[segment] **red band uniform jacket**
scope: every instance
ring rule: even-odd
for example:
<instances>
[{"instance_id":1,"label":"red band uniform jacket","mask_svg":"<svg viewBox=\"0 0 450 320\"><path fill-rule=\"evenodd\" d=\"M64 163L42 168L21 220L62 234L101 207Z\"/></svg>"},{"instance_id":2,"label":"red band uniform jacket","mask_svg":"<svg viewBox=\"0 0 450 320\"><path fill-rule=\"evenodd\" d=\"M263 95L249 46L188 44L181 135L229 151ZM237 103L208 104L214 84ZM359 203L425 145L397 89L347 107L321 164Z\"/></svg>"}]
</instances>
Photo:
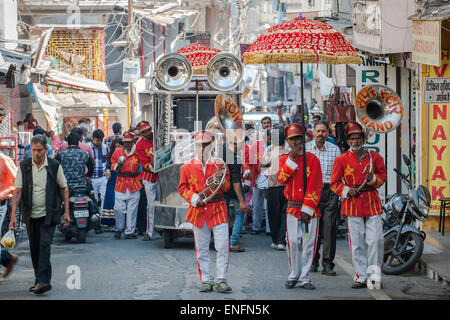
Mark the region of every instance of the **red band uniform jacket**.
<instances>
[{"instance_id":1,"label":"red band uniform jacket","mask_svg":"<svg viewBox=\"0 0 450 320\"><path fill-rule=\"evenodd\" d=\"M152 167L151 163L154 156L153 153L153 142L149 141L142 136L136 143L136 153L138 157L139 161L143 168L143 169L139 177L144 180L152 183L156 182L158 178L158 174L152 172Z\"/></svg>"},{"instance_id":2,"label":"red band uniform jacket","mask_svg":"<svg viewBox=\"0 0 450 320\"><path fill-rule=\"evenodd\" d=\"M288 201L287 213L292 215L299 219L301 218L301 212L305 212L311 216L316 217L321 215L320 211L318 207L320 199L323 184L322 177L322 173L319 159L314 154L307 152L306 155L306 164L307 182L306 195L305 197L303 171L303 154L296 157L294 161L289 158L289 154L280 155L279 166L277 178L279 183L286 185L284 192L285 197ZM294 207L288 203L291 201L301 202L301 207Z\"/></svg>"},{"instance_id":3,"label":"red band uniform jacket","mask_svg":"<svg viewBox=\"0 0 450 320\"><path fill-rule=\"evenodd\" d=\"M140 165L138 157L135 152L135 147L134 145L128 157L126 154L123 147L120 147L115 150L111 158L111 168L119 173L118 174L115 187L115 191L125 193L128 187L129 192L133 193L139 190L143 187L139 179L139 171ZM124 156L126 159L121 168L117 170L118 165L118 161L121 156ZM122 177L121 174L127 175Z\"/></svg>"},{"instance_id":4,"label":"red band uniform jacket","mask_svg":"<svg viewBox=\"0 0 450 320\"><path fill-rule=\"evenodd\" d=\"M196 159L192 159L181 167L180 172L180 179L178 189L179 194L190 204L185 220L191 223L197 227L202 228L205 222L208 228L210 228L223 223L228 223L227 209L224 201L211 201L200 207L193 207L192 202L194 196L207 188L206 183L207 178L215 173L217 169L211 160L207 163L205 174L203 172L202 166L200 161ZM230 175L228 170L227 170L225 182L214 198L220 199L222 194L230 189Z\"/></svg>"},{"instance_id":5,"label":"red band uniform jacket","mask_svg":"<svg viewBox=\"0 0 450 320\"><path fill-rule=\"evenodd\" d=\"M381 201L378 194L377 188L381 187L386 182L386 170L383 158L377 152L370 150L372 156L374 168L374 178L362 188L361 196L353 197L348 197L347 193L351 187L358 188L364 181L367 172L363 173L364 169L370 162L370 158L368 155L360 162L356 155L351 151L346 152L335 159L330 182L330 189L338 195L343 198L341 209L341 215L346 216L367 217L377 215L382 213Z\"/></svg>"}]
</instances>

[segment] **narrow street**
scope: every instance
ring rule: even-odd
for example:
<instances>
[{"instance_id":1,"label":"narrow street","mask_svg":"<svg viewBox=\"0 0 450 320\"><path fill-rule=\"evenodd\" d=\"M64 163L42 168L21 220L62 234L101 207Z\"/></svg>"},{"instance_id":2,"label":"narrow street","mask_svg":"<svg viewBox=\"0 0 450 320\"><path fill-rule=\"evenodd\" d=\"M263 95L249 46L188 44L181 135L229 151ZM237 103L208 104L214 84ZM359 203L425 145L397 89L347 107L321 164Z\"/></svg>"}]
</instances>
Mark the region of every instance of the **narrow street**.
<instances>
[{"instance_id":1,"label":"narrow street","mask_svg":"<svg viewBox=\"0 0 450 320\"><path fill-rule=\"evenodd\" d=\"M27 239L23 239L13 251L19 255L19 261L9 278L0 280L0 299L11 300L21 299L42 300L52 299L71 300L132 300L136 299L173 300L339 300L397 300L433 300L448 299L450 295L449 289L419 273L412 271L400 276L382 276L384 290L372 291L365 289L351 289L351 262L347 239L339 239L337 243L336 271L338 276L332 277L321 275L320 271L311 275L317 290L308 291L298 288L288 290L284 288L284 282L288 274L288 259L285 251L280 251L270 248L271 240L268 236L244 234L240 242L247 250L242 253L231 253L228 273L229 283L233 290L231 294L222 294L217 292L205 293L198 292L200 285L194 255L194 243L192 238L179 239L174 249L162 249L162 240L142 241L141 235L135 240L114 240L112 231L97 235L90 230L86 244L66 243L61 233L57 230L52 247L53 289L40 297L27 291L34 280ZM69 266L78 266L81 273L80 289L68 289L67 282L72 273L67 273ZM214 246L211 246L210 259L215 262Z\"/></svg>"}]
</instances>

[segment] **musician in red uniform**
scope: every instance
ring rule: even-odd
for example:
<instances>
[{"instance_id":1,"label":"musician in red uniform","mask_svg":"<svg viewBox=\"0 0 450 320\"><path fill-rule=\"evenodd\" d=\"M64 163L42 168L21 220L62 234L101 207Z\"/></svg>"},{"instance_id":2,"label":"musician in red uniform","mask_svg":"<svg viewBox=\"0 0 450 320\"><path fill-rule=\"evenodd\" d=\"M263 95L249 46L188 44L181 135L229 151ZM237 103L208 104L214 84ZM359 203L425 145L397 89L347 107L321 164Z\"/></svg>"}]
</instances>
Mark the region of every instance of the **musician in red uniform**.
<instances>
[{"instance_id":1,"label":"musician in red uniform","mask_svg":"<svg viewBox=\"0 0 450 320\"><path fill-rule=\"evenodd\" d=\"M336 158L332 171L330 186L331 190L343 198L341 209L341 216L347 216L349 235L349 243L352 255L353 266L355 270L354 281L351 288L365 288L368 277L377 282L374 286L381 286L380 279L383 256L383 235L381 215L382 211L381 201L379 197L377 189L385 183L386 177L386 171L383 158L376 152L372 150L368 151L363 148L365 141L365 136L362 126L356 122L348 122L345 133L350 150Z\"/></svg>"},{"instance_id":2,"label":"musician in red uniform","mask_svg":"<svg viewBox=\"0 0 450 320\"><path fill-rule=\"evenodd\" d=\"M306 289L315 289L309 276L309 271L313 261L316 248L318 233L320 211L318 207L322 189L322 173L319 159L313 154L308 152L306 154L306 174L307 176L306 189L304 185L303 164L303 158L304 154L302 141L303 129L301 125L295 123L288 125L285 129L285 136L291 149L290 153L281 155L279 162L279 167L277 176L279 183L286 185L284 192L285 197L288 201L286 213L287 213L286 223L288 252L289 264L291 272L285 284L286 288L294 288L298 281L300 281L300 287ZM300 244L302 247L302 254L300 257Z\"/></svg>"},{"instance_id":3,"label":"musician in red uniform","mask_svg":"<svg viewBox=\"0 0 450 320\"><path fill-rule=\"evenodd\" d=\"M141 137L136 144L136 152L143 170L140 175L145 190L147 201L147 225L145 234L143 240L147 241L152 239L154 228L154 203L157 193L158 175L152 171L153 167L153 161L154 157L153 152L153 133L149 122L145 121L138 122L138 126Z\"/></svg>"},{"instance_id":4,"label":"musician in red uniform","mask_svg":"<svg viewBox=\"0 0 450 320\"><path fill-rule=\"evenodd\" d=\"M193 228L195 243L198 270L202 284L200 292L209 292L213 290L214 284L217 291L225 293L230 292L232 288L228 287L226 275L229 261L229 237L228 220L226 204L223 200L222 193L228 191L230 184L229 172L227 170L225 182L213 199L206 203L200 193L207 188L206 183L207 178L215 174L216 170L226 170L225 167L218 169L211 159L211 155L214 147L213 140L213 136L207 131L197 131L194 136L195 148L195 157L182 166L180 170L180 180L178 188L179 193L190 205L185 220L193 224ZM217 253L216 262L216 270L217 274L216 279L210 274L209 248L211 233L211 228L214 234L214 242Z\"/></svg>"},{"instance_id":5,"label":"musician in red uniform","mask_svg":"<svg viewBox=\"0 0 450 320\"><path fill-rule=\"evenodd\" d=\"M135 152L135 146L133 142L134 136L130 131L123 134L123 140L124 147L120 147L115 150L111 158L111 169L118 173L115 188L115 213L116 227L115 238L120 239L123 230L126 239L137 239L135 232L136 222L138 206L140 198L140 190L142 187L138 173L140 166L138 157Z\"/></svg>"}]
</instances>

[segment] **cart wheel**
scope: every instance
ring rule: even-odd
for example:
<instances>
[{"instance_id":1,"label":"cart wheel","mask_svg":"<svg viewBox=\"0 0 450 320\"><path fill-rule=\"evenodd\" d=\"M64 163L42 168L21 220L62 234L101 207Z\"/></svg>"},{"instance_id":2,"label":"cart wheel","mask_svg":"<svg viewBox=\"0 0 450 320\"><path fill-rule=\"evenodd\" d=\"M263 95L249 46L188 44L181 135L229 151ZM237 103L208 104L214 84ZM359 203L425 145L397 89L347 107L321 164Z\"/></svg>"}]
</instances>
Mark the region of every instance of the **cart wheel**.
<instances>
[{"instance_id":1,"label":"cart wheel","mask_svg":"<svg viewBox=\"0 0 450 320\"><path fill-rule=\"evenodd\" d=\"M166 248L173 248L174 246L174 242L176 235L176 231L172 230L166 230L168 229L164 230L163 231L163 247Z\"/></svg>"}]
</instances>

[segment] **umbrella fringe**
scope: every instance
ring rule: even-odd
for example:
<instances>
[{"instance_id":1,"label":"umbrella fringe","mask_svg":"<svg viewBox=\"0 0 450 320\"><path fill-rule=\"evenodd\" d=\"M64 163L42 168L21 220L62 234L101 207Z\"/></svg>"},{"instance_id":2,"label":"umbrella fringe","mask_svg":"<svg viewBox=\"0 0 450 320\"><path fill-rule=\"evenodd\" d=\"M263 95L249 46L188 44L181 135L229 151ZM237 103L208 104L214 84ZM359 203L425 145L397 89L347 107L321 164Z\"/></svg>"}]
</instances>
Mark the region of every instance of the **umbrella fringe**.
<instances>
[{"instance_id":1,"label":"umbrella fringe","mask_svg":"<svg viewBox=\"0 0 450 320\"><path fill-rule=\"evenodd\" d=\"M299 53L278 53L276 54L257 54L245 57L244 58L244 64L270 64L293 63L297 63L301 62L308 63L314 63L337 64L360 64L363 62L359 56L341 56L343 57L336 56L332 57L323 55L319 55L319 57L315 54L306 55Z\"/></svg>"}]
</instances>

